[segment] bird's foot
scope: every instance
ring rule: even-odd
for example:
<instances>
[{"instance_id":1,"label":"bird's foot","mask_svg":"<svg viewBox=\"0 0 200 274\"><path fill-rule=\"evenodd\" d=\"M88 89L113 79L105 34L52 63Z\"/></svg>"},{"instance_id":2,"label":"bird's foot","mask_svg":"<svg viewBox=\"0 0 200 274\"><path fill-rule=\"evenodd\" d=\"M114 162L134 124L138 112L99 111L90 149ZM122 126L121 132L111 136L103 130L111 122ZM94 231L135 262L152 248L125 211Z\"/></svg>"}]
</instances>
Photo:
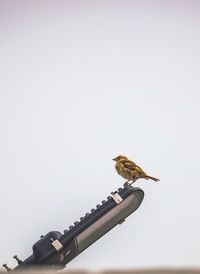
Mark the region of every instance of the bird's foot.
<instances>
[{"instance_id":1,"label":"bird's foot","mask_svg":"<svg viewBox=\"0 0 200 274\"><path fill-rule=\"evenodd\" d=\"M123 187L129 186L132 184L128 181L123 184L125 186Z\"/></svg>"}]
</instances>

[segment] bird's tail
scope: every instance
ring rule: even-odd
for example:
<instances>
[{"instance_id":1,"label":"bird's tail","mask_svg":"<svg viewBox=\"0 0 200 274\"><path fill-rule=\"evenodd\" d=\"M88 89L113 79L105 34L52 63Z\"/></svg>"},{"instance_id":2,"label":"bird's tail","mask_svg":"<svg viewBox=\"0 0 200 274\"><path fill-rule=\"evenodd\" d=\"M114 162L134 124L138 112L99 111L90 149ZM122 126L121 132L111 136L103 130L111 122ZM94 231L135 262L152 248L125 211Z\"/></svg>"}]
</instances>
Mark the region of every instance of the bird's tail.
<instances>
[{"instance_id":1,"label":"bird's tail","mask_svg":"<svg viewBox=\"0 0 200 274\"><path fill-rule=\"evenodd\" d=\"M150 179L155 181L156 182L161 181L159 179L148 175L145 175L144 178L146 179Z\"/></svg>"}]
</instances>

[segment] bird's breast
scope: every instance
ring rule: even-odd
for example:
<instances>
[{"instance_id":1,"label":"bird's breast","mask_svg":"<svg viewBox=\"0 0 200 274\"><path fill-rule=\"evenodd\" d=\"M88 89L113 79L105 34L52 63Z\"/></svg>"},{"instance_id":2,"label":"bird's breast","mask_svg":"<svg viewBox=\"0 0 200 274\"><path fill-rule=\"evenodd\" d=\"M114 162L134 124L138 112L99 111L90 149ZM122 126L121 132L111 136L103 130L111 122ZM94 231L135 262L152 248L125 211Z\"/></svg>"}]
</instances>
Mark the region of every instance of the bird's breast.
<instances>
[{"instance_id":1,"label":"bird's breast","mask_svg":"<svg viewBox=\"0 0 200 274\"><path fill-rule=\"evenodd\" d=\"M120 175L124 178L127 179L131 179L131 175L130 171L126 168L124 167L123 163L116 163L115 167L119 175Z\"/></svg>"}]
</instances>

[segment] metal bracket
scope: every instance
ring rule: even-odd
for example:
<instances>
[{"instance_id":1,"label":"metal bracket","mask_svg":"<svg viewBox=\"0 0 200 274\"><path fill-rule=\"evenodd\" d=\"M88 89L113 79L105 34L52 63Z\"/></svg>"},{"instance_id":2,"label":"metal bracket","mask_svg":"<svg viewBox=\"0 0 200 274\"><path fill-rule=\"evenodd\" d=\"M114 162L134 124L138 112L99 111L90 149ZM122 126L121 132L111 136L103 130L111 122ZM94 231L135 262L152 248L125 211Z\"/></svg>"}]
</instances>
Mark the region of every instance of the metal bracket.
<instances>
[{"instance_id":1,"label":"metal bracket","mask_svg":"<svg viewBox=\"0 0 200 274\"><path fill-rule=\"evenodd\" d=\"M121 219L123 220L120 220L118 224L120 225L125 222L125 219Z\"/></svg>"},{"instance_id":2,"label":"metal bracket","mask_svg":"<svg viewBox=\"0 0 200 274\"><path fill-rule=\"evenodd\" d=\"M116 203L118 204L122 202L123 200L123 199L119 194L118 192L114 193L113 191L111 194L111 196Z\"/></svg>"},{"instance_id":3,"label":"metal bracket","mask_svg":"<svg viewBox=\"0 0 200 274\"><path fill-rule=\"evenodd\" d=\"M57 240L55 240L51 243L52 245L58 252L63 249L63 245Z\"/></svg>"}]
</instances>

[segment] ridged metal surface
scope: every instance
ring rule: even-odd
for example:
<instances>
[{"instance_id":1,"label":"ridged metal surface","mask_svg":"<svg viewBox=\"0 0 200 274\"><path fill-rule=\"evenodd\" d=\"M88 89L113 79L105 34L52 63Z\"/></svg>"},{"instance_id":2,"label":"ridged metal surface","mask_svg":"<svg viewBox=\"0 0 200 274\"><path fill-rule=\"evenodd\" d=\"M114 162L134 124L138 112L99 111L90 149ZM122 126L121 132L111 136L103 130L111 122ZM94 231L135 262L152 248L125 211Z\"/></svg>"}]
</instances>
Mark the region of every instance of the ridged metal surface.
<instances>
[{"instance_id":1,"label":"ridged metal surface","mask_svg":"<svg viewBox=\"0 0 200 274\"><path fill-rule=\"evenodd\" d=\"M139 196L135 194L132 194L122 202L103 216L97 221L77 236L77 243L78 251L81 252L101 237L124 219L130 215L133 211L135 211L138 206L139 200Z\"/></svg>"}]
</instances>

